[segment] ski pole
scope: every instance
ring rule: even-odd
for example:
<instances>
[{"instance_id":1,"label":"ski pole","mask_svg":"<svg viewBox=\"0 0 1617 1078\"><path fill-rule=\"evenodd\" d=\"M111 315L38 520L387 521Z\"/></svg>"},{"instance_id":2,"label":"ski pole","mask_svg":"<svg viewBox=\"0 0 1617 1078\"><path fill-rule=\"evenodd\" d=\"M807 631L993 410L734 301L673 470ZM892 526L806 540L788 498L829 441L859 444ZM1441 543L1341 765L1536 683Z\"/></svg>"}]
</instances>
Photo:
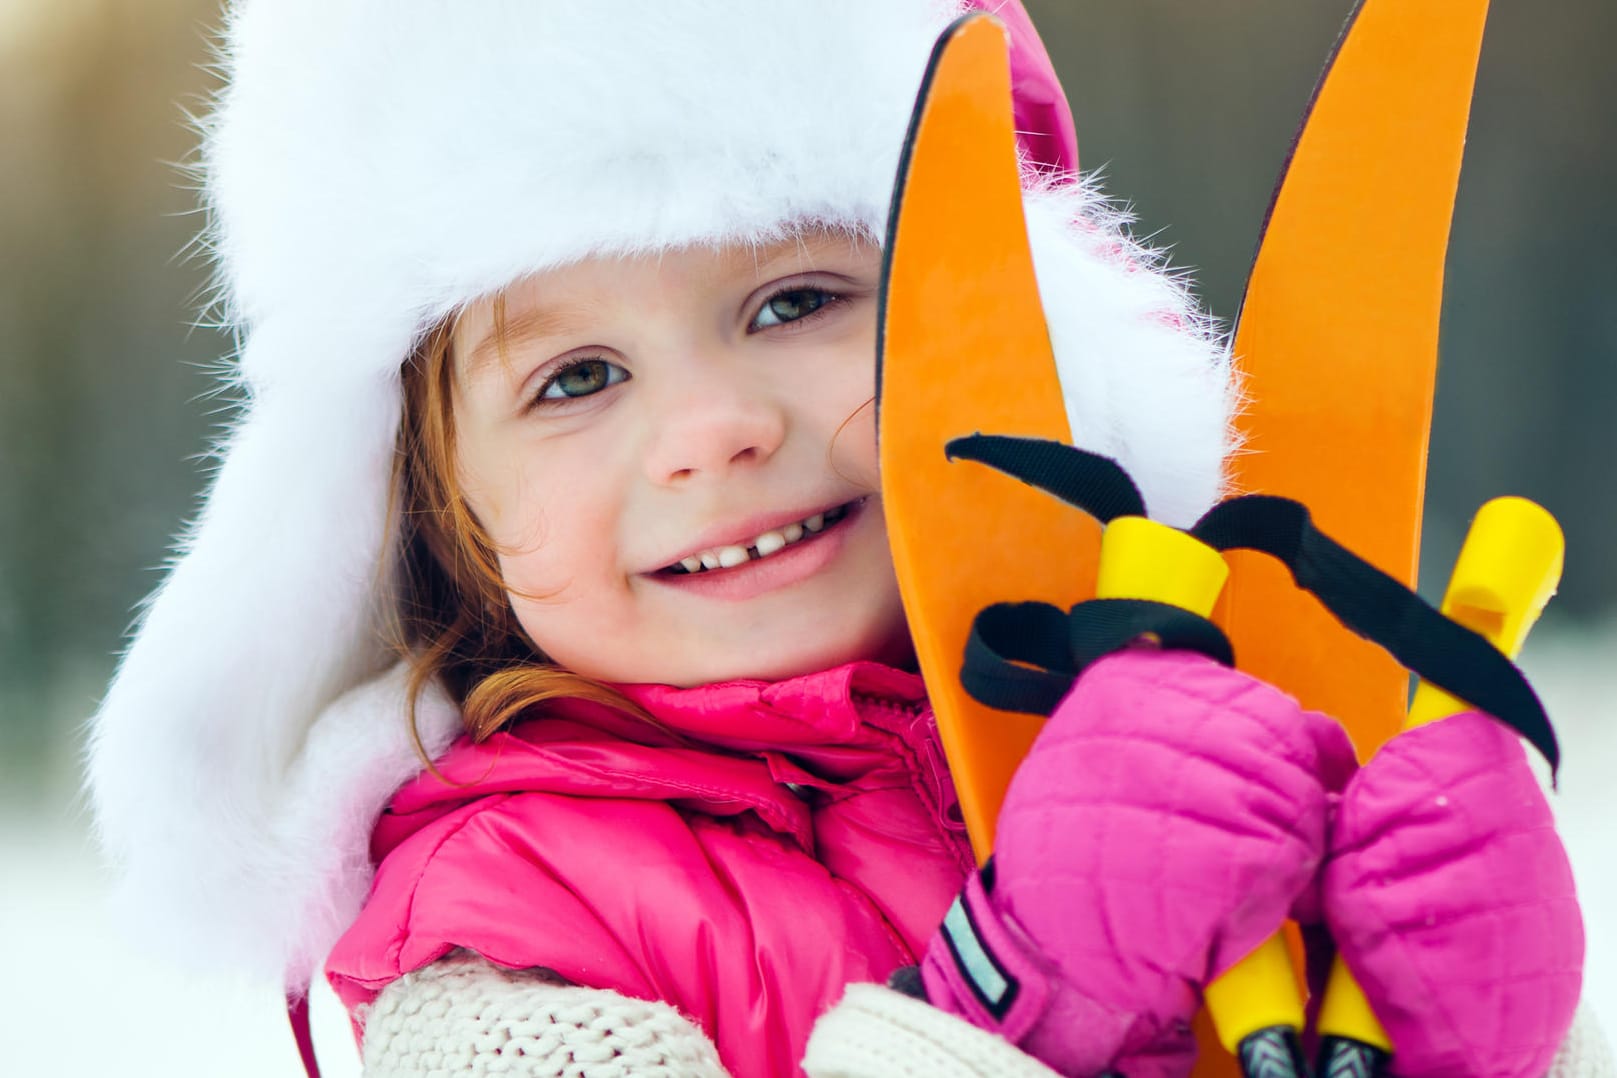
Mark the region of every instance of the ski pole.
<instances>
[{"instance_id":1,"label":"ski pole","mask_svg":"<svg viewBox=\"0 0 1617 1078\"><path fill-rule=\"evenodd\" d=\"M1441 606L1441 613L1483 636L1509 658L1515 659L1528 633L1555 592L1564 564L1564 537L1554 517L1539 505L1517 496L1492 499L1478 511L1462 547ZM1338 955L1329 974L1317 1023L1320 1040L1318 1074L1376 1075L1382 1073L1395 1048L1345 962ZM1402 729L1407 730L1471 709L1470 704L1423 680L1418 685Z\"/></svg>"},{"instance_id":2,"label":"ski pole","mask_svg":"<svg viewBox=\"0 0 1617 1078\"><path fill-rule=\"evenodd\" d=\"M1308 1073L1299 1038L1305 1021L1304 1001L1283 935L1279 931L1205 988L1204 1001L1220 1041L1240 1062L1243 1074L1280 1078ZM1137 515L1112 518L1101 537L1096 598L1145 600L1173 605L1209 618L1230 572L1221 552L1182 531Z\"/></svg>"}]
</instances>

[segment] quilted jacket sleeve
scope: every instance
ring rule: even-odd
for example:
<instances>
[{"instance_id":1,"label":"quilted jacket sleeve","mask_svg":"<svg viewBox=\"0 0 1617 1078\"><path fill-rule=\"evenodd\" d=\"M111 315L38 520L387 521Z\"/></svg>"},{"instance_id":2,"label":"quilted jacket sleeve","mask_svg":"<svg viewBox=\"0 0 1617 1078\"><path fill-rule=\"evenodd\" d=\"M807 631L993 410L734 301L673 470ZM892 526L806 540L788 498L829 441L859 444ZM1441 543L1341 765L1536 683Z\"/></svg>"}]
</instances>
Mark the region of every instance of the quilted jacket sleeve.
<instances>
[{"instance_id":1,"label":"quilted jacket sleeve","mask_svg":"<svg viewBox=\"0 0 1617 1078\"><path fill-rule=\"evenodd\" d=\"M714 1040L727 1068L748 1078L791 1074L802 1056L815 1016L829 1008L842 984L876 979L905 961L906 953L876 902L833 875L793 840L747 816L732 820L682 812L664 801L528 793L485 798L418 831L383 860L367 905L326 960L327 979L354 1015L401 978L461 948L506 969L551 968L570 982L614 991L628 998L667 1001Z\"/></svg>"}]
</instances>

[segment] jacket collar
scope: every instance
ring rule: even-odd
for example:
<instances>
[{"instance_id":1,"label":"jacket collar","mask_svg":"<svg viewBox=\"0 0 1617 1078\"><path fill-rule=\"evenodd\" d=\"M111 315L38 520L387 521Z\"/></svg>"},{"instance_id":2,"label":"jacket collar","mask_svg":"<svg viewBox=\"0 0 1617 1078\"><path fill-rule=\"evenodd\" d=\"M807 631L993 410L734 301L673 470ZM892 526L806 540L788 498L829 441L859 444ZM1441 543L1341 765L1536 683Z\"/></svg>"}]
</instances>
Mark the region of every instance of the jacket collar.
<instances>
[{"instance_id":1,"label":"jacket collar","mask_svg":"<svg viewBox=\"0 0 1617 1078\"><path fill-rule=\"evenodd\" d=\"M667 727L712 744L738 751L790 750L857 741L865 723L888 729L905 728L923 712L927 697L919 675L873 662L856 662L780 681L740 680L685 689L661 685L619 685L618 689Z\"/></svg>"},{"instance_id":2,"label":"jacket collar","mask_svg":"<svg viewBox=\"0 0 1617 1078\"><path fill-rule=\"evenodd\" d=\"M944 803L953 799L919 676L873 663L855 663L778 682L736 681L685 689L656 685L618 686L653 718L653 723L586 700L558 700L547 703L542 713L476 743L462 736L435 763L401 788L378 819L370 839L370 858L375 863L431 821L483 797L532 792L677 801L718 817L751 810L772 829L792 835L807 851L815 847L809 810L789 787L806 785L835 790L880 770L908 769Z\"/></svg>"}]
</instances>

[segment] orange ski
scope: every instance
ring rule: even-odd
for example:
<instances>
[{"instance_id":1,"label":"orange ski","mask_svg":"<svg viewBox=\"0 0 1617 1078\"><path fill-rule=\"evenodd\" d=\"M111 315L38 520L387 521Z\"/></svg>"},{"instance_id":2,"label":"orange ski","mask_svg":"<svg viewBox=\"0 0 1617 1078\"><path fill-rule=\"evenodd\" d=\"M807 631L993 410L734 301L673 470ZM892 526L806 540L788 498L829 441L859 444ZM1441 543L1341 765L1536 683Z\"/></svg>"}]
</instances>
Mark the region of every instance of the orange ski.
<instances>
[{"instance_id":1,"label":"orange ski","mask_svg":"<svg viewBox=\"0 0 1617 1078\"><path fill-rule=\"evenodd\" d=\"M878 349L878 443L887 527L906 612L978 861L992 850L993 829L1005 787L1041 725L1036 717L989 710L960 691L960 667L972 620L983 607L1011 596L1071 605L1092 594L1099 529L1094 522L1040 492L979 468L948 463L943 446L953 438L982 431L1070 441L1068 423L1028 247L1012 117L1006 34L996 19L977 14L958 20L940 40L929 64L901 161L886 245ZM1060 550L1060 556L1016 556Z\"/></svg>"},{"instance_id":2,"label":"orange ski","mask_svg":"<svg viewBox=\"0 0 1617 1078\"><path fill-rule=\"evenodd\" d=\"M1364 0L1356 10L1319 85L1273 200L1239 314L1234 351L1250 408L1238 419L1245 446L1232 464L1235 493L1278 493L1306 503L1321 529L1403 583L1415 585L1446 249L1487 5L1486 0ZM1407 704L1408 674L1388 654L1347 630L1292 584L1285 571L1261 556L1236 553L1220 621L1234 644L1240 666L1344 722L1362 759L1400 728Z\"/></svg>"},{"instance_id":3,"label":"orange ski","mask_svg":"<svg viewBox=\"0 0 1617 1078\"><path fill-rule=\"evenodd\" d=\"M973 616L995 601L1037 599L1066 607L1093 594L1099 527L1055 500L982 470L949 465L942 447L954 437L981 431L1069 442L1068 427L1027 246L1011 118L1004 34L990 18L975 15L955 24L934 51L906 145L889 225L878 357L878 434L887 522L904 601L975 851L986 858L1003 790L1040 724L1036 718L988 710L960 692L959 668ZM1284 494L1306 503L1323 529L1404 583L1414 582L1445 252L1486 0L1362 0L1321 82L1271 208L1238 323L1236 354L1251 408L1239 420L1245 448L1232 467L1236 491ZM1236 552L1220 615L1241 667L1342 718L1363 756L1396 731L1403 717L1407 674L1383 652L1344 629L1265 559ZM1234 1063L1204 1029L1197 1075L1235 1074Z\"/></svg>"},{"instance_id":4,"label":"orange ski","mask_svg":"<svg viewBox=\"0 0 1617 1078\"><path fill-rule=\"evenodd\" d=\"M1233 351L1249 406L1237 423L1245 444L1231 467L1234 492L1281 494L1305 503L1322 530L1407 586L1415 585L1446 250L1488 0L1361 0L1327 64L1271 203L1238 320ZM1230 552L1231 574L1218 617L1234 645L1239 666L1341 720L1362 759L1401 728L1406 707L1409 675L1389 654L1351 632L1295 586L1283 567L1255 553ZM1203 1050L1195 1078L1238 1074L1231 1057Z\"/></svg>"}]
</instances>

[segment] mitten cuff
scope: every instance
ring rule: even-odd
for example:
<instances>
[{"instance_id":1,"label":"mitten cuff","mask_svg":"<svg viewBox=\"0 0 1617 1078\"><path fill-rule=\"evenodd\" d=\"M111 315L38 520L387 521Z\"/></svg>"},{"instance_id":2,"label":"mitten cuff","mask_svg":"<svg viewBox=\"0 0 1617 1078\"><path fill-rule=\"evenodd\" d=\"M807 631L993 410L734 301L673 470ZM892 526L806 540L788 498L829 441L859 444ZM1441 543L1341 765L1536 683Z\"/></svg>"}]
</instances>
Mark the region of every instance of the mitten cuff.
<instances>
[{"instance_id":1,"label":"mitten cuff","mask_svg":"<svg viewBox=\"0 0 1617 1078\"><path fill-rule=\"evenodd\" d=\"M1049 1004L1051 989L1048 973L1036 955L999 916L987 898L994 872L991 861L981 872L972 874L931 940L920 970L928 999L936 1005L1014 1043L1020 1043L1042 1017Z\"/></svg>"}]
</instances>

